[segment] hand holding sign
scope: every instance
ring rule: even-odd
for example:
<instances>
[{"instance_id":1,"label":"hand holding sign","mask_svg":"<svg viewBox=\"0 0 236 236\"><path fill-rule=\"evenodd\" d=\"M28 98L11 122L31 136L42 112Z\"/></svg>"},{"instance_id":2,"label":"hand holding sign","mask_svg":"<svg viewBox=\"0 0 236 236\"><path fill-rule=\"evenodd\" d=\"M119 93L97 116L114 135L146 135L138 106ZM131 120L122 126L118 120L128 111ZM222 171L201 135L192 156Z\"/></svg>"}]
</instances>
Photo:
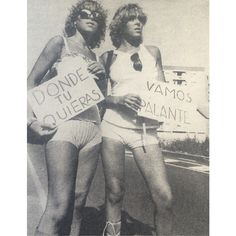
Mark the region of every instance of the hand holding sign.
<instances>
[{"instance_id":1,"label":"hand holding sign","mask_svg":"<svg viewBox=\"0 0 236 236\"><path fill-rule=\"evenodd\" d=\"M57 130L57 127L55 125L51 124L41 123L40 121L36 120L32 122L30 126L31 131L36 135L36 136L44 138L45 137L53 135Z\"/></svg>"},{"instance_id":2,"label":"hand holding sign","mask_svg":"<svg viewBox=\"0 0 236 236\"><path fill-rule=\"evenodd\" d=\"M76 56L78 57L69 57L62 61L58 70L58 76L57 76L46 82L41 85L34 88L28 92L28 100L36 116L40 122L45 123L53 124L54 123L57 125L83 112L104 99L103 95L97 86L94 80L95 76L89 73L87 69L87 63L82 57Z\"/></svg>"},{"instance_id":3,"label":"hand holding sign","mask_svg":"<svg viewBox=\"0 0 236 236\"><path fill-rule=\"evenodd\" d=\"M103 74L105 75L105 70L103 66L102 67L101 63L94 61L93 61L89 63L88 66L88 71L93 74L99 77L102 73Z\"/></svg>"},{"instance_id":4,"label":"hand holding sign","mask_svg":"<svg viewBox=\"0 0 236 236\"><path fill-rule=\"evenodd\" d=\"M118 99L118 104L124 105L125 106L135 111L135 112L139 112L138 111L141 107L141 99L139 95L135 94L127 94L123 96L119 96Z\"/></svg>"}]
</instances>

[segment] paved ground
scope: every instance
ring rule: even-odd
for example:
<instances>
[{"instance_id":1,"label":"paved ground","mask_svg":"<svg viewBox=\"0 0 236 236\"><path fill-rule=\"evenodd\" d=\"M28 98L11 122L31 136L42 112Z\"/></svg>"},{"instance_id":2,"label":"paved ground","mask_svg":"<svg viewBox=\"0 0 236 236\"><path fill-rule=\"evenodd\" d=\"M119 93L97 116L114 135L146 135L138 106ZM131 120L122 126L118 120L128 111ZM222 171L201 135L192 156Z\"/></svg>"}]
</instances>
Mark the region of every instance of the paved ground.
<instances>
[{"instance_id":1,"label":"paved ground","mask_svg":"<svg viewBox=\"0 0 236 236\"><path fill-rule=\"evenodd\" d=\"M207 161L196 160L192 160L191 157L171 154L165 154L165 159L167 166L169 180L172 187L174 198L174 213L175 215L173 236L181 235L188 236L202 236L209 235L209 222L208 207L209 193L209 170ZM126 221L123 228L124 235L150 235L153 228L152 211L153 207L146 187L142 178L131 156L128 152L126 160L126 192L123 210L123 216ZM41 146L33 145L29 145L28 150L28 236L33 235L34 229L42 213L45 202L45 193L47 190L47 178L44 160L44 152ZM92 235L101 233L104 221L104 212L102 207L104 200L104 181L101 163L99 162L95 177L87 200L87 206L84 221L82 227L82 234Z\"/></svg>"}]
</instances>

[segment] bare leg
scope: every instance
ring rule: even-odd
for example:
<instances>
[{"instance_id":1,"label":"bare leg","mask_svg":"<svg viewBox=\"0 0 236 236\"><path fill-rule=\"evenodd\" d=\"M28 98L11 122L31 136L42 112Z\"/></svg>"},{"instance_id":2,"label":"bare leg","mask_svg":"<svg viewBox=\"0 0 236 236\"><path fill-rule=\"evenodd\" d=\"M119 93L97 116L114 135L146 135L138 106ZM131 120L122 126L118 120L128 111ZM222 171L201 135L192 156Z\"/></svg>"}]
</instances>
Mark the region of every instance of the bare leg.
<instances>
[{"instance_id":1,"label":"bare leg","mask_svg":"<svg viewBox=\"0 0 236 236\"><path fill-rule=\"evenodd\" d=\"M77 148L69 142L59 141L52 141L47 144L46 149L46 160L48 175L48 192L46 208L44 213L41 219L37 230L35 235L43 235L40 232L46 235L70 235L70 228L71 224L74 205L74 197L77 168L78 161Z\"/></svg>"},{"instance_id":2,"label":"bare leg","mask_svg":"<svg viewBox=\"0 0 236 236\"><path fill-rule=\"evenodd\" d=\"M75 203L73 222L73 230L72 235L74 235L79 236L81 223L82 219L82 212L84 207L86 203L86 199L88 194L91 183L95 174L100 150L100 144L99 144L92 147L86 149L82 149L79 154L79 164L78 168L76 184Z\"/></svg>"},{"instance_id":3,"label":"bare leg","mask_svg":"<svg viewBox=\"0 0 236 236\"><path fill-rule=\"evenodd\" d=\"M165 166L162 154L160 148L156 145L150 145L145 147L147 152L145 154L142 147L136 148L133 151L135 160L139 169L145 180L150 191L155 207L154 217L155 221L156 234L161 236L165 235L170 236L172 229L172 195L170 187L167 178Z\"/></svg>"},{"instance_id":4,"label":"bare leg","mask_svg":"<svg viewBox=\"0 0 236 236\"><path fill-rule=\"evenodd\" d=\"M105 177L106 191L106 217L107 221L114 223L120 222L121 218L121 209L123 200L124 192L124 168L125 162L124 164L125 149L123 144L116 140L104 137L102 144L102 158ZM107 233L114 235L114 230L109 224L107 228ZM115 224L115 233L120 232L120 224Z\"/></svg>"}]
</instances>

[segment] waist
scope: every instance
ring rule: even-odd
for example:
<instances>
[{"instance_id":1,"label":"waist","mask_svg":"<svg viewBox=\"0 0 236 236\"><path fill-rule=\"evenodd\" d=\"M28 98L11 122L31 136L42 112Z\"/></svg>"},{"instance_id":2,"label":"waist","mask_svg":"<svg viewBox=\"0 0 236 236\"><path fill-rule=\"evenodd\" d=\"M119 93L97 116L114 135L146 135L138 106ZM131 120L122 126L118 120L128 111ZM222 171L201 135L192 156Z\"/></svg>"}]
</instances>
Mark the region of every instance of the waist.
<instances>
[{"instance_id":1,"label":"waist","mask_svg":"<svg viewBox=\"0 0 236 236\"><path fill-rule=\"evenodd\" d=\"M133 129L141 129L143 128L143 124L144 122L147 129L155 129L159 128L162 123L162 122L157 121L142 117L138 117L135 112L127 108L128 109L106 109L106 111L103 120L120 127L128 128Z\"/></svg>"}]
</instances>

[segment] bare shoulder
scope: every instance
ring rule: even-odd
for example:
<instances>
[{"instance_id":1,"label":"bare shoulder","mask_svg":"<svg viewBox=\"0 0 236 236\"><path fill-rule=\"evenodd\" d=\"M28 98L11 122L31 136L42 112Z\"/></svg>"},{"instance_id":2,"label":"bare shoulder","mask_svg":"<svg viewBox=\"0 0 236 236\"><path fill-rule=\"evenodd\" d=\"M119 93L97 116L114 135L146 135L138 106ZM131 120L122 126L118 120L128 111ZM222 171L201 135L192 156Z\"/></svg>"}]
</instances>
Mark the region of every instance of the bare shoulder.
<instances>
[{"instance_id":1,"label":"bare shoulder","mask_svg":"<svg viewBox=\"0 0 236 236\"><path fill-rule=\"evenodd\" d=\"M145 46L147 49L156 60L159 60L161 57L161 53L159 48L155 46L149 45Z\"/></svg>"},{"instance_id":2,"label":"bare shoulder","mask_svg":"<svg viewBox=\"0 0 236 236\"><path fill-rule=\"evenodd\" d=\"M49 42L59 45L64 45L64 40L62 36L61 35L57 35L52 38L51 39Z\"/></svg>"},{"instance_id":3,"label":"bare shoulder","mask_svg":"<svg viewBox=\"0 0 236 236\"><path fill-rule=\"evenodd\" d=\"M61 52L61 50L64 45L64 40L62 36L58 35L56 36L55 36L49 40L45 48L45 52L48 53L57 53Z\"/></svg>"},{"instance_id":4,"label":"bare shoulder","mask_svg":"<svg viewBox=\"0 0 236 236\"><path fill-rule=\"evenodd\" d=\"M165 77L163 70L161 55L160 49L158 47L154 46L146 46L147 49L150 53L155 59L156 63L156 67L158 71L158 80L166 82Z\"/></svg>"}]
</instances>

